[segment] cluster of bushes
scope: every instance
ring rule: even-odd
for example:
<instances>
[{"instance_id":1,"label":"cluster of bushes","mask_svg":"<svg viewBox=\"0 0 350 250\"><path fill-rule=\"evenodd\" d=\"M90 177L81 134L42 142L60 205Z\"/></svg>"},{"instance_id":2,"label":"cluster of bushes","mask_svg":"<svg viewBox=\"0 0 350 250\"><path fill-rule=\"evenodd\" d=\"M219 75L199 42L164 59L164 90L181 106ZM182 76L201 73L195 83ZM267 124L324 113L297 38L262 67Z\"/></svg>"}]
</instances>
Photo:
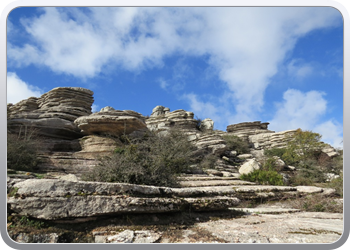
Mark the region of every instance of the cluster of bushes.
<instances>
[{"instance_id":1,"label":"cluster of bushes","mask_svg":"<svg viewBox=\"0 0 350 250\"><path fill-rule=\"evenodd\" d=\"M7 134L7 168L10 169L24 171L28 171L30 172L35 170L37 165L39 161L37 155L37 150L39 145L39 140L36 134L34 129L26 127L22 127L17 133L8 131Z\"/></svg>"},{"instance_id":2,"label":"cluster of bushes","mask_svg":"<svg viewBox=\"0 0 350 250\"><path fill-rule=\"evenodd\" d=\"M276 159L272 158L268 158L263 164L261 168L252 172L248 174L242 174L240 178L247 181L258 182L259 184L268 185L284 185L283 178L283 176L278 172L281 170L278 164L276 164Z\"/></svg>"},{"instance_id":3,"label":"cluster of bushes","mask_svg":"<svg viewBox=\"0 0 350 250\"><path fill-rule=\"evenodd\" d=\"M247 142L243 140L237 136L233 135L225 135L221 137L225 140L227 149L229 150L233 150L237 152L237 154L242 154L249 153L250 151L248 142Z\"/></svg>"},{"instance_id":4,"label":"cluster of bushes","mask_svg":"<svg viewBox=\"0 0 350 250\"><path fill-rule=\"evenodd\" d=\"M274 148L264 151L266 158L265 162L262 163L262 167L258 170L246 175L242 175L240 179L258 182L262 184L279 185L283 185L283 177L281 174L282 169L279 164L276 164L276 159L280 158L282 160L288 165L296 167L296 171L288 172L288 175L290 175L289 184L297 186L298 185L316 185L319 183L326 183L326 178L325 173L333 173L342 176L342 172L343 164L342 155L332 158L322 153L322 148L326 145L321 142L321 135L310 131L303 131L299 129L291 138L288 138L288 145L284 148ZM328 186L336 189L338 194L342 196L342 177L340 177L331 181Z\"/></svg>"},{"instance_id":5,"label":"cluster of bushes","mask_svg":"<svg viewBox=\"0 0 350 250\"><path fill-rule=\"evenodd\" d=\"M191 155L196 147L188 141L187 136L180 132L175 130L170 130L166 133L154 133L150 132L141 138L130 140L124 140L125 144L121 147L117 148L112 156L103 158L97 166L90 172L83 175L82 179L88 181L118 182L149 185L162 186L177 186L178 182L177 177L180 173L185 172L192 163Z\"/></svg>"}]
</instances>

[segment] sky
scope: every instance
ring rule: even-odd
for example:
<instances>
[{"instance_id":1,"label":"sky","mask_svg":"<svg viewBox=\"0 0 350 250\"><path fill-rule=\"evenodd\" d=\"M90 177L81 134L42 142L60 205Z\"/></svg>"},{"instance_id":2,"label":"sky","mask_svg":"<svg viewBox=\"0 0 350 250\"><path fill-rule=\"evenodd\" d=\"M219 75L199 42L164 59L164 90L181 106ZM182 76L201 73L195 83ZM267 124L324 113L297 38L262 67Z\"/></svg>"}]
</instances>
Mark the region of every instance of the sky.
<instances>
[{"instance_id":1,"label":"sky","mask_svg":"<svg viewBox=\"0 0 350 250\"><path fill-rule=\"evenodd\" d=\"M226 127L231 124L254 121L270 122L269 129L277 132L297 128L320 133L323 141L337 148L342 148L343 134L343 20L340 12L332 7L187 7L180 8L160 7L119 8L115 7L76 8L70 7L46 8L22 7L11 11L7 20L7 103L14 103L32 96L37 97L56 87L83 87L94 91L94 101L92 108L95 113L107 105L119 110L133 110L146 116L151 114L154 107L158 105L169 107L171 111L182 109L193 112L197 119L211 118L214 122L214 128L226 131Z\"/></svg>"}]
</instances>

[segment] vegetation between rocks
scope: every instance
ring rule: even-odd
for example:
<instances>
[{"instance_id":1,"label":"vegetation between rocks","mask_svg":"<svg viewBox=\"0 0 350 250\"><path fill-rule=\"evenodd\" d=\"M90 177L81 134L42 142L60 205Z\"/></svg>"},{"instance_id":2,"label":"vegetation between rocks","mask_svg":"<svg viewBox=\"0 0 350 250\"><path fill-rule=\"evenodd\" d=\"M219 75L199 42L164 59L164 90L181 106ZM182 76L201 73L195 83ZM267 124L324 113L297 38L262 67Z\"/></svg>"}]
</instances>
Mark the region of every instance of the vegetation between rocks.
<instances>
[{"instance_id":1,"label":"vegetation between rocks","mask_svg":"<svg viewBox=\"0 0 350 250\"><path fill-rule=\"evenodd\" d=\"M177 186L177 176L181 173L187 170L191 163L191 155L195 148L187 139L186 135L176 130L170 130L166 133L148 133L142 138L127 140L125 145L116 149L111 157L104 157L100 162L92 171L83 175L82 179L88 181L118 182L149 185L162 186Z\"/></svg>"},{"instance_id":2,"label":"vegetation between rocks","mask_svg":"<svg viewBox=\"0 0 350 250\"><path fill-rule=\"evenodd\" d=\"M39 161L37 155L37 150L39 145L39 141L37 137L34 129L26 127L21 127L18 133L10 132L8 129L7 136L7 168L9 169L27 171L31 171L35 170Z\"/></svg>"}]
</instances>

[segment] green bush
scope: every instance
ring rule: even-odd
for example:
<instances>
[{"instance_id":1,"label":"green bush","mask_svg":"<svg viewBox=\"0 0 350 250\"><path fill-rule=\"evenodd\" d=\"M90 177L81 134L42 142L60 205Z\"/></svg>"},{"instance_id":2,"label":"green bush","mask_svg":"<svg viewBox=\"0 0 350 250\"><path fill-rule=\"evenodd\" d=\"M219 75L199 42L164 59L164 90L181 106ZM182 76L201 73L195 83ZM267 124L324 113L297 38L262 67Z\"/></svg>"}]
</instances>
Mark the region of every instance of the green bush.
<instances>
[{"instance_id":1,"label":"green bush","mask_svg":"<svg viewBox=\"0 0 350 250\"><path fill-rule=\"evenodd\" d=\"M112 156L101 159L100 163L91 171L83 175L82 179L88 181L116 182L161 186L177 186L177 178L178 174L186 171L191 164L191 155L195 147L188 141L187 136L180 132L175 130L171 130L166 134L158 134L152 133L140 140L133 140L122 149L118 148Z\"/></svg>"},{"instance_id":2,"label":"green bush","mask_svg":"<svg viewBox=\"0 0 350 250\"><path fill-rule=\"evenodd\" d=\"M259 184L268 185L277 185L281 186L284 185L283 180L283 176L278 173L277 171L269 170L264 170L258 169L260 170L256 170L248 174L242 174L240 177L242 180L254 182L258 182Z\"/></svg>"},{"instance_id":3,"label":"green bush","mask_svg":"<svg viewBox=\"0 0 350 250\"><path fill-rule=\"evenodd\" d=\"M37 151L39 144L38 138L35 135L35 130L25 127L17 133L12 133L8 131L7 136L7 168L9 169L25 171L31 171L35 170L37 165L39 161L37 155Z\"/></svg>"},{"instance_id":4,"label":"green bush","mask_svg":"<svg viewBox=\"0 0 350 250\"><path fill-rule=\"evenodd\" d=\"M225 140L227 147L228 150L235 150L239 154L249 153L250 152L248 143L237 136L233 135L224 135L221 137Z\"/></svg>"},{"instance_id":5,"label":"green bush","mask_svg":"<svg viewBox=\"0 0 350 250\"><path fill-rule=\"evenodd\" d=\"M283 160L283 156L287 150L286 148L270 148L272 149L268 149L264 150L264 154L269 157L277 156Z\"/></svg>"}]
</instances>

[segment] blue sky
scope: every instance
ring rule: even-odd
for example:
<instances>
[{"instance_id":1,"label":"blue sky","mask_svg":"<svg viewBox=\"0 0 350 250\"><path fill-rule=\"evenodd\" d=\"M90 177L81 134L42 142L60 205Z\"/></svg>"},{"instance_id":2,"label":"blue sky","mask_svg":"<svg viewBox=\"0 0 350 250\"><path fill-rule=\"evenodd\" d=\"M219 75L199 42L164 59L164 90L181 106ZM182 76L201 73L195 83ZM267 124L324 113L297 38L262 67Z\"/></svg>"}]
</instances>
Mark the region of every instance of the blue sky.
<instances>
[{"instance_id":1,"label":"blue sky","mask_svg":"<svg viewBox=\"0 0 350 250\"><path fill-rule=\"evenodd\" d=\"M321 133L324 141L336 147L342 147L343 133L343 20L339 11L329 7L228 7L142 8L52 8L21 7L14 10L9 14L7 22L7 102L15 103L31 96L38 96L56 87L63 86L75 86L91 89L94 93L93 111L97 111L106 106L122 110L133 110L148 116L156 105L168 106L171 110L182 109L193 112L200 119L210 118L215 121L214 128L224 130L230 124L252 121L270 122L269 129L276 131L300 128Z\"/></svg>"}]
</instances>

